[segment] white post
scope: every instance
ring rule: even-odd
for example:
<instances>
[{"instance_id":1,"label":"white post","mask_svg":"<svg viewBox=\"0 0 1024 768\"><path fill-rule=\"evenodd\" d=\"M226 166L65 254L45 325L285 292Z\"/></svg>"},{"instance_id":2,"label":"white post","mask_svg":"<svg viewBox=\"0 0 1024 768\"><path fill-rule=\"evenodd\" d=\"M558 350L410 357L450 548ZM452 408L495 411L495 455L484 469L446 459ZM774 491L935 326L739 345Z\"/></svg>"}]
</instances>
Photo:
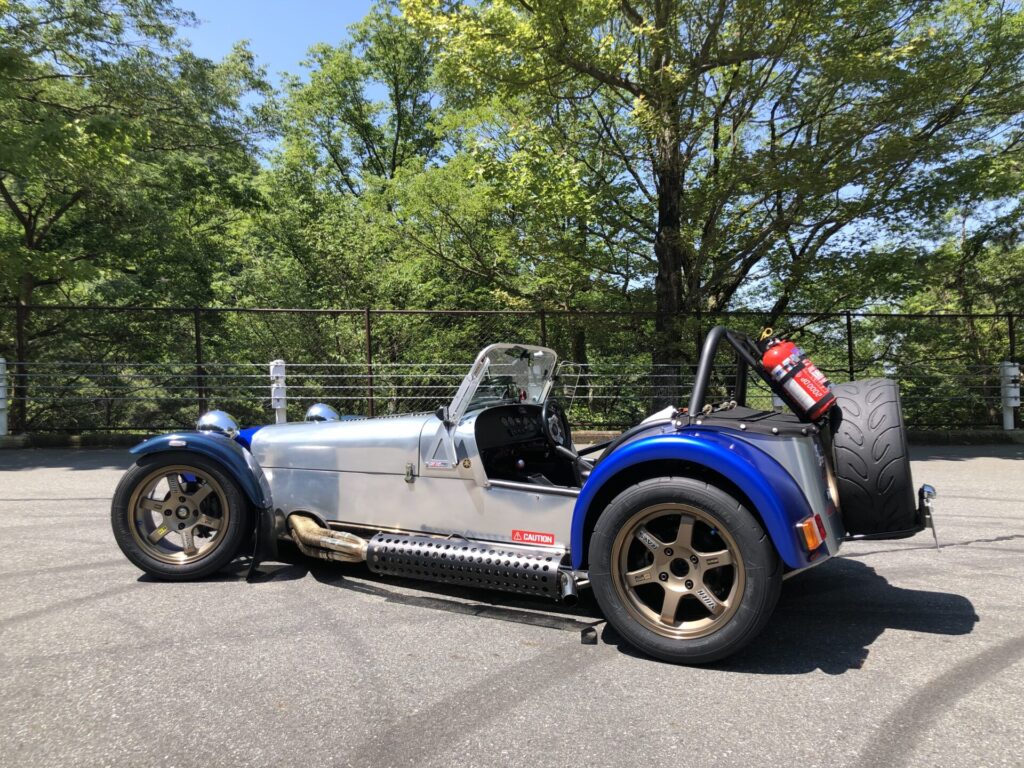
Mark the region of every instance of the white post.
<instances>
[{"instance_id":1,"label":"white post","mask_svg":"<svg viewBox=\"0 0 1024 768\"><path fill-rule=\"evenodd\" d=\"M271 404L275 414L275 423L281 424L287 422L286 362L280 359L270 362L271 392Z\"/></svg>"},{"instance_id":2,"label":"white post","mask_svg":"<svg viewBox=\"0 0 1024 768\"><path fill-rule=\"evenodd\" d=\"M0 356L0 437L8 435L7 375L6 360Z\"/></svg>"},{"instance_id":3,"label":"white post","mask_svg":"<svg viewBox=\"0 0 1024 768\"><path fill-rule=\"evenodd\" d=\"M1001 395L1003 414L1003 430L1014 430L1014 409L1021 406L1021 382L1020 365L1011 361L1004 361L1000 363Z\"/></svg>"}]
</instances>

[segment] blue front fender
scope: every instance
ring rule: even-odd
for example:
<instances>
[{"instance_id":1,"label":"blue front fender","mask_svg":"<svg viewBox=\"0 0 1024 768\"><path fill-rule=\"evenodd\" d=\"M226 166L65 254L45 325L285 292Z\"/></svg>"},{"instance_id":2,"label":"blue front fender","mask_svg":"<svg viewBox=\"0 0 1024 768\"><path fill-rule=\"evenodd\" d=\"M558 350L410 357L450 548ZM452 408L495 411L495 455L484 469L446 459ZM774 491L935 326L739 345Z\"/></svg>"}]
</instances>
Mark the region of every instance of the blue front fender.
<instances>
[{"instance_id":1,"label":"blue front fender","mask_svg":"<svg viewBox=\"0 0 1024 768\"><path fill-rule=\"evenodd\" d=\"M796 481L775 459L753 446L732 435L706 428L695 431L684 431L641 438L618 449L599 463L587 480L574 508L571 535L571 555L573 568L581 568L585 559L585 535L591 505L602 487L624 469L650 461L677 460L705 467L725 477L746 494L760 516L782 560L793 569L809 565L807 555L798 543L795 524L812 513L808 502Z\"/></svg>"},{"instance_id":2,"label":"blue front fender","mask_svg":"<svg viewBox=\"0 0 1024 768\"><path fill-rule=\"evenodd\" d=\"M252 504L261 510L272 507L270 489L262 471L250 452L233 440L221 435L201 432L185 432L155 436L131 448L130 453L137 455L145 455L169 451L199 454L221 464L238 484Z\"/></svg>"}]
</instances>

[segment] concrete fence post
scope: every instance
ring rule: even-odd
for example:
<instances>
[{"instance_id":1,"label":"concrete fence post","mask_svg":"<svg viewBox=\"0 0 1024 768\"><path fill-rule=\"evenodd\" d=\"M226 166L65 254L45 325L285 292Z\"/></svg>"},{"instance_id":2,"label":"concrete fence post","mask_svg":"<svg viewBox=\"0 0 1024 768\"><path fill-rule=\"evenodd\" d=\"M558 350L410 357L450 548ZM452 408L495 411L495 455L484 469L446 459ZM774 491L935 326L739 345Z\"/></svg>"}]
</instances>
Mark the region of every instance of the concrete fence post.
<instances>
[{"instance_id":1,"label":"concrete fence post","mask_svg":"<svg viewBox=\"0 0 1024 768\"><path fill-rule=\"evenodd\" d=\"M7 369L6 360L0 356L0 437L8 435L8 403L7 380Z\"/></svg>"},{"instance_id":2,"label":"concrete fence post","mask_svg":"<svg viewBox=\"0 0 1024 768\"><path fill-rule=\"evenodd\" d=\"M1020 365L1012 361L1003 361L1000 365L1001 395L1004 430L1014 430L1014 409L1020 407L1021 401L1021 382Z\"/></svg>"},{"instance_id":3,"label":"concrete fence post","mask_svg":"<svg viewBox=\"0 0 1024 768\"><path fill-rule=\"evenodd\" d=\"M271 392L271 404L275 414L275 423L281 424L287 422L286 364L284 360L279 359L270 362Z\"/></svg>"}]
</instances>

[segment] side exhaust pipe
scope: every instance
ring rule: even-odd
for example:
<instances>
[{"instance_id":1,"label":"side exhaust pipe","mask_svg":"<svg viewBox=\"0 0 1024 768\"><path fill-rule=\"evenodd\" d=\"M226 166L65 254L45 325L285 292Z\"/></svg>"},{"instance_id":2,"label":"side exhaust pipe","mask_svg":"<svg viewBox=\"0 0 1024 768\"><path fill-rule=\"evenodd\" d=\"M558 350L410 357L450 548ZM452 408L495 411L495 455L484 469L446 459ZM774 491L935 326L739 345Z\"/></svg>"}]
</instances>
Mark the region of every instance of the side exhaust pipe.
<instances>
[{"instance_id":1,"label":"side exhaust pipe","mask_svg":"<svg viewBox=\"0 0 1024 768\"><path fill-rule=\"evenodd\" d=\"M559 575L560 585L559 593L560 601L565 605L569 607L575 607L578 603L578 589L576 580L570 572L560 571Z\"/></svg>"},{"instance_id":2,"label":"side exhaust pipe","mask_svg":"<svg viewBox=\"0 0 1024 768\"><path fill-rule=\"evenodd\" d=\"M578 589L581 583L574 572L558 567L563 553L524 547L507 548L500 545L462 539L445 539L433 536L380 533L368 540L351 533L325 528L314 519L301 513L292 513L287 520L292 539L304 555L324 560L348 563L367 562L370 571L385 575L452 583L548 597L571 607L578 603Z\"/></svg>"},{"instance_id":3,"label":"side exhaust pipe","mask_svg":"<svg viewBox=\"0 0 1024 768\"><path fill-rule=\"evenodd\" d=\"M364 562L366 558L368 541L353 534L324 528L310 517L296 513L288 516L288 525L294 541L302 553L308 556L326 560L350 563Z\"/></svg>"}]
</instances>

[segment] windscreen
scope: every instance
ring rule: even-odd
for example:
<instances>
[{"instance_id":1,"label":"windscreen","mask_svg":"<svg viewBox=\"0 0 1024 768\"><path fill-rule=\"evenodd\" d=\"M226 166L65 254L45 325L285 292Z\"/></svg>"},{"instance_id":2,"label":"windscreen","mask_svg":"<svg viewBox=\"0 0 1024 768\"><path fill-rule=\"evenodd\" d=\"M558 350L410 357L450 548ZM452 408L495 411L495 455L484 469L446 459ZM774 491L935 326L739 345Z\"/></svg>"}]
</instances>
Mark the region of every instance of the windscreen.
<instances>
[{"instance_id":1,"label":"windscreen","mask_svg":"<svg viewBox=\"0 0 1024 768\"><path fill-rule=\"evenodd\" d=\"M454 413L457 417L469 410L496 404L521 402L542 403L549 389L557 360L554 352L546 348L505 344L489 346L481 352L463 383L452 404Z\"/></svg>"}]
</instances>

